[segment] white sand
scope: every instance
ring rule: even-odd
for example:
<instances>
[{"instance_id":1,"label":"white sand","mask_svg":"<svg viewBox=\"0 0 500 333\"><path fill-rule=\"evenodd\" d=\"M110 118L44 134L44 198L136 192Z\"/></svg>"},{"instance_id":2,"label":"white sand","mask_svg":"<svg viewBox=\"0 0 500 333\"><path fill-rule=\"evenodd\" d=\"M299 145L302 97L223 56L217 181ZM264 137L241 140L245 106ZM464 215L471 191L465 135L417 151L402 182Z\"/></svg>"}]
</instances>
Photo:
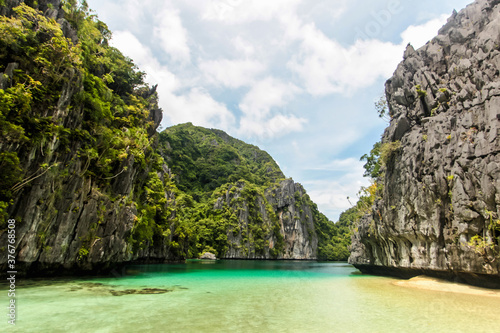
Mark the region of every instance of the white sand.
<instances>
[{"instance_id":1,"label":"white sand","mask_svg":"<svg viewBox=\"0 0 500 333\"><path fill-rule=\"evenodd\" d=\"M400 280L392 283L398 286L405 287L428 290L446 292L458 293L481 296L495 297L500 298L500 290L489 289L470 286L465 284L455 283L425 276L418 276L408 280Z\"/></svg>"}]
</instances>

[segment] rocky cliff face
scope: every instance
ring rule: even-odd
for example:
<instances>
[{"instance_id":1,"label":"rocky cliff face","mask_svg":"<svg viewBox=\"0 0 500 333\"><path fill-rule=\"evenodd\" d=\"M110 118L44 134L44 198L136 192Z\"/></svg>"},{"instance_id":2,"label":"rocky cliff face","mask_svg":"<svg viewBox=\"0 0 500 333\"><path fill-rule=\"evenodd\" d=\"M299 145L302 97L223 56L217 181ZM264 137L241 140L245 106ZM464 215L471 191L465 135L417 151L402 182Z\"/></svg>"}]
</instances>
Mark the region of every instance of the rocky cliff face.
<instances>
[{"instance_id":1,"label":"rocky cliff face","mask_svg":"<svg viewBox=\"0 0 500 333\"><path fill-rule=\"evenodd\" d=\"M314 207L310 206L310 200L301 184L296 183L291 179L287 179L282 181L266 190L266 197L268 201L272 206L278 218L281 234L282 232L285 244L283 254L278 257L281 259L317 259L318 238L314 221L315 214L313 212Z\"/></svg>"},{"instance_id":2,"label":"rocky cliff face","mask_svg":"<svg viewBox=\"0 0 500 333\"><path fill-rule=\"evenodd\" d=\"M19 179L13 184L3 177L2 200L9 200L5 215L16 220L16 268L20 274L60 274L64 272L95 271L109 268L121 263L141 259L174 259L171 253L160 241L154 246L145 246L134 252L131 240L133 229L141 215L137 203L141 201L141 191L156 171L150 166L144 166L144 162L153 157L152 149L157 143L156 129L160 123L162 113L158 106L155 94L136 90L129 94L141 99L142 114L133 119L138 122L126 129L121 123L122 119L118 113L98 119L106 127L99 127L91 116L92 108L81 96L85 93L89 75L78 61L67 65L61 64L58 72L52 73L48 67L43 68L45 76L36 77L30 72L33 60L22 53L8 50L0 65L6 75L1 75L1 97L18 99L20 88L29 98L23 110L15 109L16 105L6 105L2 110L2 137L0 141L1 165L11 169ZM68 41L63 50L76 58L78 54L72 51L74 44L78 42L77 32L66 20L59 1L42 1L32 6L44 11L37 12L25 6L17 11L13 9L20 1L8 0L1 10L3 15L17 20L24 26L12 36L31 35L30 20L38 20L39 30L50 38L67 37ZM137 127L143 128L134 134L148 143L137 149L133 143L123 146L121 157L117 159L107 154L126 142L115 141L114 146L106 146L103 130L117 130L126 138ZM37 100L36 94L43 93L18 82L27 80L21 75L33 75L29 79L38 80L51 90ZM36 35L30 42L34 52L44 47L43 39ZM0 244L7 244L6 222L2 221L0 227ZM0 268L5 273L7 264L6 248L2 246ZM169 180L168 168L158 171L158 177ZM54 83L48 77L58 74L58 82ZM18 62L8 62L10 56L17 56ZM105 94L112 95L112 89L103 88ZM100 166L99 158L110 158ZM121 97L114 95L115 103ZM168 198L171 194L167 191L164 195ZM57 19L57 23L45 19ZM14 110L22 116L14 115ZM23 129L16 133L13 129ZM16 45L20 51L23 46Z\"/></svg>"},{"instance_id":3,"label":"rocky cliff face","mask_svg":"<svg viewBox=\"0 0 500 333\"><path fill-rule=\"evenodd\" d=\"M290 179L281 181L265 190L265 193L253 193L247 189L248 185L244 182L239 182L235 186L231 185L225 195L218 199L214 209L219 210L227 207L236 214L236 221L230 228L228 233L229 249L222 257L232 259L316 259L318 242L313 219L311 208L303 198L306 194L302 186Z\"/></svg>"},{"instance_id":4,"label":"rocky cliff face","mask_svg":"<svg viewBox=\"0 0 500 333\"><path fill-rule=\"evenodd\" d=\"M499 247L500 223L500 0L479 0L452 16L434 39L418 50L408 46L403 61L386 84L386 93L392 119L383 136L383 145L390 146L385 163L385 176L378 180L383 186L370 215L363 218L353 239L350 262L363 271L408 276L424 273L449 278L456 278L476 284L500 287L500 266Z\"/></svg>"}]
</instances>

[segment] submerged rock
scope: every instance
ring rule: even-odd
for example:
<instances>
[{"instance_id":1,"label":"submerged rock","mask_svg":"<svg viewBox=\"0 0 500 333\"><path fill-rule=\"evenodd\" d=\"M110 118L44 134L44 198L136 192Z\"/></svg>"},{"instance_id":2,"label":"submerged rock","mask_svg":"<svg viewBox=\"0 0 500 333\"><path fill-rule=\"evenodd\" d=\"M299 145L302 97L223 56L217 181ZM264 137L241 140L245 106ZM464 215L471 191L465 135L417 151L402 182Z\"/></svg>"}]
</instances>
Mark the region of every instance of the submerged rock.
<instances>
[{"instance_id":1,"label":"submerged rock","mask_svg":"<svg viewBox=\"0 0 500 333\"><path fill-rule=\"evenodd\" d=\"M168 289L152 288L145 288L143 289L136 289L116 290L110 290L111 295L116 296L120 296L134 294L163 294L171 291L173 291Z\"/></svg>"},{"instance_id":2,"label":"submerged rock","mask_svg":"<svg viewBox=\"0 0 500 333\"><path fill-rule=\"evenodd\" d=\"M120 286L112 284L107 284L92 282L84 282L69 286L68 292L79 292L84 291L89 292L93 294L119 296L135 294L162 294L176 290L182 290L189 289L181 286L175 286L172 288L155 288L144 286L140 288L126 289L120 289Z\"/></svg>"}]
</instances>

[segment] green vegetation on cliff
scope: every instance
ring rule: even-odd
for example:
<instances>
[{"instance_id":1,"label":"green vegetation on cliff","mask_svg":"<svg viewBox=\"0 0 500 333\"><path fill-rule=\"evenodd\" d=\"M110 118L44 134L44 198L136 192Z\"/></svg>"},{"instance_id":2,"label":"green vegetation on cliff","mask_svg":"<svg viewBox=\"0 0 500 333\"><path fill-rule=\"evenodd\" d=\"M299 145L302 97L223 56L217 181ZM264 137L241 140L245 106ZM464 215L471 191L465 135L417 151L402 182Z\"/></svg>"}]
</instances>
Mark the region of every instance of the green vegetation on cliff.
<instances>
[{"instance_id":1,"label":"green vegetation on cliff","mask_svg":"<svg viewBox=\"0 0 500 333\"><path fill-rule=\"evenodd\" d=\"M159 135L159 151L172 171L176 186L174 191L176 199L172 207L176 214L172 221L172 250L181 256L190 258L196 257L207 251L223 257L232 245L227 235L236 234L241 235L245 241L245 254L253 250L255 255L264 255L264 245L269 237L281 237L279 230L273 234L273 229L265 225L260 211L263 206L270 214L274 212L265 199L264 192L266 187L285 177L273 159L265 152L256 147L231 137L220 130L197 127L189 123L168 128ZM224 195L238 196L217 209L213 208ZM248 215L248 225L239 221L238 216L244 212ZM279 247L274 247L275 255L281 253Z\"/></svg>"},{"instance_id":2,"label":"green vegetation on cliff","mask_svg":"<svg viewBox=\"0 0 500 333\"><path fill-rule=\"evenodd\" d=\"M61 24L39 12L36 1L29 6L22 3L11 10L11 16L0 16L0 71L4 72L0 88L0 165L2 172L0 179L0 215L2 222L10 208L23 198L23 191L29 192L34 180L46 180L54 189L53 194L38 203L47 206L47 226L52 216L58 214L57 199L65 182L81 177L89 180L100 194L109 199L101 201L100 211L106 211L106 202L120 199L116 178L132 168L144 169L149 176L135 186L135 192L127 195L127 205L138 206L138 221L129 242L141 244L151 239L152 224L164 225L166 213L161 212L164 199L153 195L157 171L161 170L164 161L153 151L156 125L152 118L154 112L159 113L156 94L143 81L144 74L138 71L132 61L108 44L111 34L106 25L91 14L85 2L64 1L61 8L71 39L64 35ZM80 258L88 253L90 243L96 239L97 224L93 225L87 236L83 237ZM141 225L148 225L148 232L139 232ZM37 232L41 235L49 234L45 227Z\"/></svg>"},{"instance_id":3,"label":"green vegetation on cliff","mask_svg":"<svg viewBox=\"0 0 500 333\"><path fill-rule=\"evenodd\" d=\"M269 245L269 239L276 238L276 245L271 249L270 256L275 257L283 253L284 245L276 213L266 198L266 190L273 186L278 186L279 181L285 179L283 174L271 156L257 147L233 138L220 130L201 128L188 123L171 127L160 133L160 151L172 171L179 188L178 197L183 209L178 209L179 234L190 235L191 240L184 240L181 247L186 257L194 256L210 249L219 255L223 255L232 245L226 234L232 233L241 236L244 243L254 245L256 254L263 254L264 247ZM298 216L307 207L311 211L314 231L318 238L318 258L324 260L347 260L349 254L350 234L349 225L346 221L336 224L328 220L306 194L295 193L294 200ZM250 223L248 229L240 230L238 223L238 215L243 209L243 203L248 210ZM233 197L230 203L223 205L223 209L217 211L213 207L224 194ZM267 211L266 218L270 220L269 225L263 224L262 209Z\"/></svg>"},{"instance_id":4,"label":"green vegetation on cliff","mask_svg":"<svg viewBox=\"0 0 500 333\"><path fill-rule=\"evenodd\" d=\"M244 179L253 184L264 186L268 186L280 179L285 178L278 166L269 154L255 146L243 142L234 138L219 130L196 127L190 123L169 127L160 134L160 148L167 163L175 175L180 189L189 194L199 201L222 185Z\"/></svg>"},{"instance_id":5,"label":"green vegetation on cliff","mask_svg":"<svg viewBox=\"0 0 500 333\"><path fill-rule=\"evenodd\" d=\"M152 125L147 122L149 108L155 99L147 99L144 93L149 91L142 80L143 74L136 71L134 65L117 50L107 45L111 34L104 24L88 13L86 7L72 7L68 5L67 18L78 33L78 43L74 44L64 36L60 26L55 20L49 19L34 9L25 5L14 8L12 17L0 17L0 63L3 69L10 67L15 69L10 77L4 74L4 86L0 91L1 107L0 122L3 146L21 145L19 150L37 147L43 152L51 141L60 141L58 149L62 152L74 148L74 143L78 142L78 155L87 161L85 171L102 184L107 185L118 165L130 155L134 155L137 162L144 163L145 152L150 145L147 130ZM81 113L82 117L76 123L65 123L64 112ZM16 165L10 181L21 179L28 170L22 170L24 166ZM38 172L54 167L61 171L66 166L41 164ZM24 179L18 185L2 184L1 188L19 189L28 179ZM8 200L11 194L3 192L2 200ZM72 93L69 100L61 92ZM15 164L16 157L12 156L8 161ZM2 152L4 162L9 153Z\"/></svg>"},{"instance_id":6,"label":"green vegetation on cliff","mask_svg":"<svg viewBox=\"0 0 500 333\"><path fill-rule=\"evenodd\" d=\"M130 60L108 44L112 33L88 8L85 2L67 0L56 9L50 2L22 2L16 7L1 4L0 29L0 124L0 238L6 237L5 218L16 218L19 235L33 233L36 237L20 237L19 250L25 256L17 258L19 262L43 262L44 267L76 267L87 270L97 264L107 266L112 261L193 258L208 250L220 257L273 258L318 258L330 260L346 260L349 229L346 223L335 224L322 215L300 184L285 178L275 161L263 150L233 138L219 130L202 128L187 124L172 127L159 134L155 131L162 117L155 90L143 82L143 75Z\"/></svg>"},{"instance_id":7,"label":"green vegetation on cliff","mask_svg":"<svg viewBox=\"0 0 500 333\"><path fill-rule=\"evenodd\" d=\"M355 208L351 208L341 214L338 222L334 224L326 219L326 217L322 214L317 220L317 228L319 241L318 244L318 258L321 260L336 261L347 261L350 254L349 251L349 247L351 244L351 230L356 218L355 215L356 213Z\"/></svg>"}]
</instances>

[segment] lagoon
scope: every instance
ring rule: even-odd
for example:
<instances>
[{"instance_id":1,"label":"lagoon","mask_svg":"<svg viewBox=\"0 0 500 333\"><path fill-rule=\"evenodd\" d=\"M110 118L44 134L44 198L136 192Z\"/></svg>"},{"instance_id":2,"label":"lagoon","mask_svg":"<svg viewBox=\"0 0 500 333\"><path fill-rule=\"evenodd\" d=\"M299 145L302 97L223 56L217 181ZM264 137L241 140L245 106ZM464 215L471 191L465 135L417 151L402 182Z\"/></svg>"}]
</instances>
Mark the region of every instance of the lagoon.
<instances>
[{"instance_id":1,"label":"lagoon","mask_svg":"<svg viewBox=\"0 0 500 333\"><path fill-rule=\"evenodd\" d=\"M0 326L1 332L272 332L497 332L500 312L500 298L407 288L395 284L396 279L362 275L352 266L345 263L328 263L308 261L205 261L195 260L180 264L130 266L108 278L19 280L16 295L16 326L7 324L7 290L3 284L0 297L5 314Z\"/></svg>"}]
</instances>

